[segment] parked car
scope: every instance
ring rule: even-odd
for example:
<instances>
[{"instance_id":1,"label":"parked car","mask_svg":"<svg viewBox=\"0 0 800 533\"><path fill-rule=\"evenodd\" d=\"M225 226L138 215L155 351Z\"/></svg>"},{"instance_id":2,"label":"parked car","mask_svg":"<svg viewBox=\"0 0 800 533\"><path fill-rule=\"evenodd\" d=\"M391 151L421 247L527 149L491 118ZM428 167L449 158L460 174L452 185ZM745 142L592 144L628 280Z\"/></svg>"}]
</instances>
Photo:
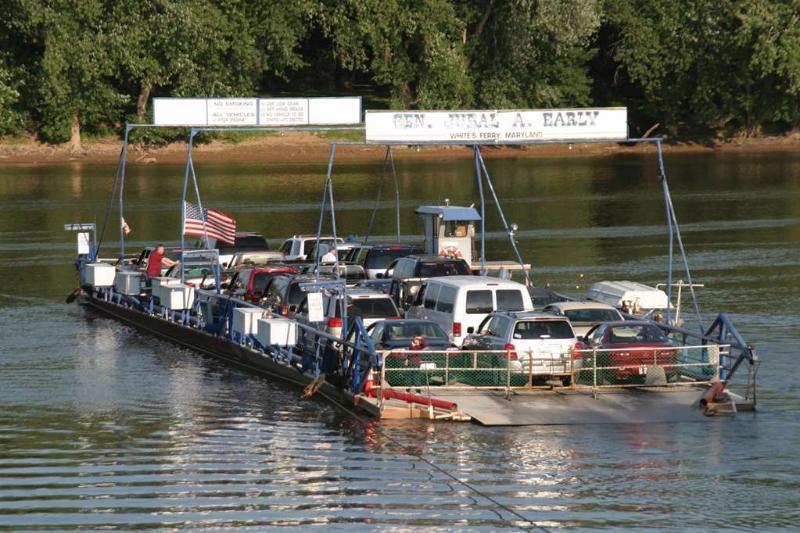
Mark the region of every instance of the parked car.
<instances>
[{"instance_id":1,"label":"parked car","mask_svg":"<svg viewBox=\"0 0 800 533\"><path fill-rule=\"evenodd\" d=\"M216 285L214 271L214 265L210 264L202 264L184 265L184 282L197 288L206 289L214 289ZM181 275L181 268L180 264L176 264L166 270L163 276L179 279ZM226 283L229 278L229 274L222 272L220 274L220 284Z\"/></svg>"},{"instance_id":2,"label":"parked car","mask_svg":"<svg viewBox=\"0 0 800 533\"><path fill-rule=\"evenodd\" d=\"M283 243L280 248L280 251L283 252L287 260L300 261L304 261L314 259L312 252L316 245L317 235L295 235ZM329 246L335 243L337 244L344 243L344 239L338 238L334 239L333 236L327 235L320 237L320 243Z\"/></svg>"},{"instance_id":3,"label":"parked car","mask_svg":"<svg viewBox=\"0 0 800 533\"><path fill-rule=\"evenodd\" d=\"M363 262L360 262L364 268L369 279L374 279L384 277L387 269L394 259L414 254L420 254L424 252L419 246L411 245L396 244L394 245L376 245L369 248L365 253L363 257Z\"/></svg>"},{"instance_id":4,"label":"parked car","mask_svg":"<svg viewBox=\"0 0 800 533\"><path fill-rule=\"evenodd\" d=\"M265 290L270 280L274 277L280 275L296 275L298 271L297 267L289 265L267 265L269 266L251 267L241 267L234 273L228 285L227 289L229 294L239 297L247 301L258 304L265 298Z\"/></svg>"},{"instance_id":5,"label":"parked car","mask_svg":"<svg viewBox=\"0 0 800 533\"><path fill-rule=\"evenodd\" d=\"M412 345L412 341L416 338L422 339L424 348L430 350L444 350L454 346L446 332L436 323L428 320L403 319L399 320L385 320L372 324L367 330L376 349L382 350L409 349Z\"/></svg>"},{"instance_id":6,"label":"parked car","mask_svg":"<svg viewBox=\"0 0 800 533\"><path fill-rule=\"evenodd\" d=\"M561 376L566 385L569 381L573 359L584 346L578 340L568 320L564 317L538 312L519 312L497 311L489 314L479 326L475 333L465 338L461 349L478 350L506 350L512 362L517 361L519 366L513 369L522 374L537 377Z\"/></svg>"},{"instance_id":7,"label":"parked car","mask_svg":"<svg viewBox=\"0 0 800 533\"><path fill-rule=\"evenodd\" d=\"M360 317L365 328L383 320L400 318L399 312L391 299L387 295L364 289L348 290L346 296L346 309L348 320ZM324 329L328 333L338 337L346 333L342 331L344 324L344 317L342 311L341 298L330 296L323 296L323 302L324 324L311 324L308 314L308 298L304 296L293 318L300 323ZM316 336L308 334L304 334L305 348L310 350L314 348Z\"/></svg>"},{"instance_id":8,"label":"parked car","mask_svg":"<svg viewBox=\"0 0 800 533\"><path fill-rule=\"evenodd\" d=\"M437 277L460 275L471 275L470 267L465 260L431 255L411 255L406 257L395 259L387 269L384 278L392 278L389 293L400 308L405 309L411 305L422 283L426 279Z\"/></svg>"},{"instance_id":9,"label":"parked car","mask_svg":"<svg viewBox=\"0 0 800 533\"><path fill-rule=\"evenodd\" d=\"M337 255L339 262L343 263L346 262L346 258L350 252L356 245L355 243L344 241L346 242L337 242L336 247ZM314 243L306 255L308 260L313 260L316 256L316 247ZM328 251L331 241L326 242L321 242L321 249L320 258Z\"/></svg>"},{"instance_id":10,"label":"parked car","mask_svg":"<svg viewBox=\"0 0 800 533\"><path fill-rule=\"evenodd\" d=\"M465 336L474 332L488 314L495 310L518 311L531 311L533 307L531 299L526 287L518 282L480 276L449 276L429 279L423 283L412 305L406 312L406 318L430 319L436 322L446 331L451 333L455 345L461 346Z\"/></svg>"},{"instance_id":11,"label":"parked car","mask_svg":"<svg viewBox=\"0 0 800 533\"><path fill-rule=\"evenodd\" d=\"M234 270L243 266L263 266L269 263L284 261L285 257L282 252L274 250L256 250L254 251L244 251L236 252L228 262L227 269Z\"/></svg>"},{"instance_id":12,"label":"parked car","mask_svg":"<svg viewBox=\"0 0 800 533\"><path fill-rule=\"evenodd\" d=\"M565 316L570 322L574 331L578 337L584 337L589 330L599 323L621 321L624 319L620 312L615 308L609 305L597 302L589 301L564 301L551 304L545 307L542 311L561 316Z\"/></svg>"},{"instance_id":13,"label":"parked car","mask_svg":"<svg viewBox=\"0 0 800 533\"><path fill-rule=\"evenodd\" d=\"M236 232L235 237L235 242L232 244L220 242L213 238L209 238L208 247L203 238L196 243L196 248L218 249L219 253L219 261L223 268L227 268L234 254L238 252L260 250L268 250L269 246L268 241L261 234L254 232Z\"/></svg>"},{"instance_id":14,"label":"parked car","mask_svg":"<svg viewBox=\"0 0 800 533\"><path fill-rule=\"evenodd\" d=\"M272 277L268 282L264 290L264 299L272 303L282 315L292 317L296 311L298 307L305 297L306 292L302 290L301 285L305 283L311 283L316 281L316 276L302 275L281 274Z\"/></svg>"},{"instance_id":15,"label":"parked car","mask_svg":"<svg viewBox=\"0 0 800 533\"><path fill-rule=\"evenodd\" d=\"M344 261L350 263L361 264L363 265L364 260L368 251L372 248L372 245L365 244L355 243L346 253L344 257Z\"/></svg>"},{"instance_id":16,"label":"parked car","mask_svg":"<svg viewBox=\"0 0 800 533\"><path fill-rule=\"evenodd\" d=\"M586 336L587 349L597 349L597 367L615 367L612 369L600 371L602 382L613 383L642 380L646 375L649 368L657 365L663 368L668 380L674 379L677 373L677 351L661 328L648 321L629 320L600 324L591 329ZM594 354L586 351L582 359L584 368L592 366ZM587 373L582 373L583 380L594 378Z\"/></svg>"}]
</instances>

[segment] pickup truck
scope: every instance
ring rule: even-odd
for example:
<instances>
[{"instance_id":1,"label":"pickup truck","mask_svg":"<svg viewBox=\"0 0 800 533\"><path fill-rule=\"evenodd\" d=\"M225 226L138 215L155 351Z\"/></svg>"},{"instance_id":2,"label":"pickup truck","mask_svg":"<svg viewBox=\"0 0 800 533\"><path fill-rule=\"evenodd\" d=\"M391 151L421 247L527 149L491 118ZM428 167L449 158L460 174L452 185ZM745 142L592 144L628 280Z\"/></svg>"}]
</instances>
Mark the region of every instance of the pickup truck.
<instances>
[{"instance_id":1,"label":"pickup truck","mask_svg":"<svg viewBox=\"0 0 800 533\"><path fill-rule=\"evenodd\" d=\"M397 259L387 268L385 277L391 277L391 284L389 290L389 294L399 308L406 309L411 305L423 281L435 277L458 275L467 275L471 273L469 265L463 260L432 255L413 255Z\"/></svg>"}]
</instances>

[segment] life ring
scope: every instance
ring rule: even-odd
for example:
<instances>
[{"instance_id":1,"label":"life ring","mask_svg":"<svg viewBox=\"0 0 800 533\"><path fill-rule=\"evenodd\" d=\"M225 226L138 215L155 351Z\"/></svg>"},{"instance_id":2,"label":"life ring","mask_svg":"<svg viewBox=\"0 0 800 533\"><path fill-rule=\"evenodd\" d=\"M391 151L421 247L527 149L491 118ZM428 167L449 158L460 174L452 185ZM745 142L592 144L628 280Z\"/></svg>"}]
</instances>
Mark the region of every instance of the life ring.
<instances>
[{"instance_id":1,"label":"life ring","mask_svg":"<svg viewBox=\"0 0 800 533\"><path fill-rule=\"evenodd\" d=\"M438 256L451 258L456 259L463 259L463 255L457 246L451 246L446 246L441 249Z\"/></svg>"}]
</instances>

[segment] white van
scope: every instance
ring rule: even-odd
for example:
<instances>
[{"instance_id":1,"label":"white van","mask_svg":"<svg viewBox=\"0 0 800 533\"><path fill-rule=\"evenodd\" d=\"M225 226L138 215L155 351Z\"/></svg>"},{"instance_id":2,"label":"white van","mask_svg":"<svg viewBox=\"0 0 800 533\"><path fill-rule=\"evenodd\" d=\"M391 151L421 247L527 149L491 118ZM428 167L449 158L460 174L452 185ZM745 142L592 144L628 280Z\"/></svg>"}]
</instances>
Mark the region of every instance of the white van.
<instances>
[{"instance_id":1,"label":"white van","mask_svg":"<svg viewBox=\"0 0 800 533\"><path fill-rule=\"evenodd\" d=\"M529 292L525 286L513 281L483 276L449 276L426 280L420 289L414 302L406 313L406 318L429 319L439 324L446 331L451 333L453 343L460 347L465 336L474 332L486 316L494 310L519 311L529 311L534 309Z\"/></svg>"}]
</instances>

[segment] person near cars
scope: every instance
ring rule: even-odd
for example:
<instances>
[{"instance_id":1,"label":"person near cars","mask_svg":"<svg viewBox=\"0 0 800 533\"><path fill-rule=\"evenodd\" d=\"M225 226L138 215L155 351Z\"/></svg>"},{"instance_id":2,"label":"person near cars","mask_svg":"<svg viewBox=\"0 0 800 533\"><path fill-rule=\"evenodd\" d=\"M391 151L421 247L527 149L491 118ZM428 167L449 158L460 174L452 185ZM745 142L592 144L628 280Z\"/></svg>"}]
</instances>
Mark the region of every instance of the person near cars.
<instances>
[{"instance_id":1,"label":"person near cars","mask_svg":"<svg viewBox=\"0 0 800 533\"><path fill-rule=\"evenodd\" d=\"M328 247L328 248L325 254L321 257L320 262L329 264L332 263L336 263L338 258L337 255L337 250L334 244Z\"/></svg>"},{"instance_id":2,"label":"person near cars","mask_svg":"<svg viewBox=\"0 0 800 533\"><path fill-rule=\"evenodd\" d=\"M163 243L159 243L156 247L150 254L148 258L148 262L146 272L148 278L157 277L161 275L162 268L168 268L178 264L180 261L175 261L165 256L165 251Z\"/></svg>"}]
</instances>

